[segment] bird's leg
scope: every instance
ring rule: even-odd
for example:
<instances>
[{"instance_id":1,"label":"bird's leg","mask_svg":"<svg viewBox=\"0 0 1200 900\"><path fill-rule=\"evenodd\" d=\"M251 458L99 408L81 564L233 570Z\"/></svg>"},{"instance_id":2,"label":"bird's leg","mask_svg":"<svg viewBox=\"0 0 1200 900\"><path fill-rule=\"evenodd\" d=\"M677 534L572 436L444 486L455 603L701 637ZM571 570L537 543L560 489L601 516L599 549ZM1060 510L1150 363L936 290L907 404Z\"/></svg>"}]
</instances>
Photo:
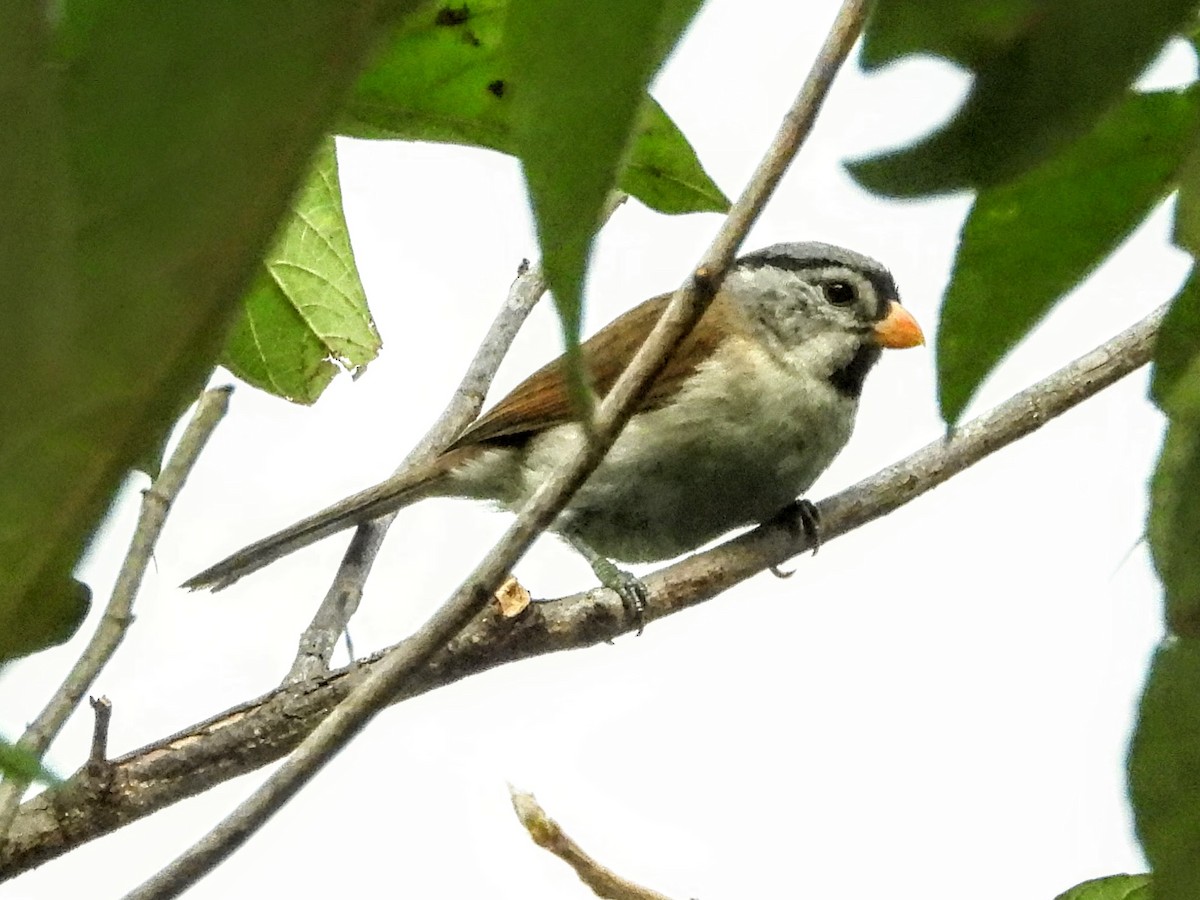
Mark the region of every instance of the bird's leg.
<instances>
[{"instance_id":1,"label":"bird's leg","mask_svg":"<svg viewBox=\"0 0 1200 900\"><path fill-rule=\"evenodd\" d=\"M641 636L645 625L645 612L648 600L648 591L644 583L633 574L618 567L613 561L598 553L584 540L569 529L560 532L563 538L586 559L601 584L617 593L627 613L637 625L637 635Z\"/></svg>"},{"instance_id":2,"label":"bird's leg","mask_svg":"<svg viewBox=\"0 0 1200 900\"><path fill-rule=\"evenodd\" d=\"M800 498L787 506L776 516L775 520L789 525L794 529L797 523L812 547L812 553L815 557L821 545L820 516L818 508L810 501ZM768 568L778 578L790 578L794 571L784 571L777 564Z\"/></svg>"},{"instance_id":3,"label":"bird's leg","mask_svg":"<svg viewBox=\"0 0 1200 900\"><path fill-rule=\"evenodd\" d=\"M812 546L812 555L816 555L821 545L820 513L817 507L809 500L801 498L794 501L793 506L795 515L806 538Z\"/></svg>"}]
</instances>

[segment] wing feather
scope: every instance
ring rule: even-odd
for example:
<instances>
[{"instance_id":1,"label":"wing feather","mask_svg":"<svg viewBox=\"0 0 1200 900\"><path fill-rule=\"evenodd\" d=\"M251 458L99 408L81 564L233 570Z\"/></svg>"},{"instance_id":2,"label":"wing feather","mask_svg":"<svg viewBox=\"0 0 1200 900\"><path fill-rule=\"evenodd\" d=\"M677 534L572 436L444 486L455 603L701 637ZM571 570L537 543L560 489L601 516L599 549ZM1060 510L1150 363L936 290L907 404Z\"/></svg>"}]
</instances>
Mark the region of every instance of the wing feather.
<instances>
[{"instance_id":1,"label":"wing feather","mask_svg":"<svg viewBox=\"0 0 1200 900\"><path fill-rule=\"evenodd\" d=\"M577 419L566 392L561 356L531 375L479 419L458 438L452 448L489 442L520 443L539 432ZM582 357L593 388L599 396L605 396L667 307L671 294L663 294L647 301L619 317L581 345ZM732 302L720 293L689 335L678 345L642 401L642 410L658 408L678 390L680 384L693 373L698 365L714 353L735 312ZM630 340L630 335L640 336L637 340Z\"/></svg>"}]
</instances>

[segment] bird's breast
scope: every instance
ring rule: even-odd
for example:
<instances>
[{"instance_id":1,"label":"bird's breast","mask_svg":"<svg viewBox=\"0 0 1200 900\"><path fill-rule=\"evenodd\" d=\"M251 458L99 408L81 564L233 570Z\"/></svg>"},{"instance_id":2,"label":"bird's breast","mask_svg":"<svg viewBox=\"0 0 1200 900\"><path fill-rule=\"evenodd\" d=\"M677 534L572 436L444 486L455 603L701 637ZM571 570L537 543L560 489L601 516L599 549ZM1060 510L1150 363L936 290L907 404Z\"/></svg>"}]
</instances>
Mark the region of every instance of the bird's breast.
<instances>
[{"instance_id":1,"label":"bird's breast","mask_svg":"<svg viewBox=\"0 0 1200 900\"><path fill-rule=\"evenodd\" d=\"M856 403L834 389L827 379L783 363L748 340L740 346L718 350L684 382L672 403L634 416L597 470L574 497L559 527L571 526L597 551L620 561L650 561L678 556L734 528L764 521L807 489L845 444L851 434ZM530 493L583 438L578 426L555 427L531 442L526 459Z\"/></svg>"}]
</instances>

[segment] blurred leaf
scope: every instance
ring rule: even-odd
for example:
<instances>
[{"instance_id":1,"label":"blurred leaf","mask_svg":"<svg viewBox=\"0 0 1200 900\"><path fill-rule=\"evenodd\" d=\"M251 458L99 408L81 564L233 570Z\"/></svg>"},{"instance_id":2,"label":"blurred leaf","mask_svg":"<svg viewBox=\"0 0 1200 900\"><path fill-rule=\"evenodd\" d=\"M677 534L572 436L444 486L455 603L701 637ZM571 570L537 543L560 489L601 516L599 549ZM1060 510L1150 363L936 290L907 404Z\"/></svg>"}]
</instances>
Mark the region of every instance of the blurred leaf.
<instances>
[{"instance_id":1,"label":"blurred leaf","mask_svg":"<svg viewBox=\"0 0 1200 900\"><path fill-rule=\"evenodd\" d=\"M342 205L334 143L331 137L322 141L306 182L295 199L283 227L244 300L244 310L230 333L222 363L243 380L287 399L312 404L341 368L357 369L376 357L380 344L352 254Z\"/></svg>"},{"instance_id":2,"label":"blurred leaf","mask_svg":"<svg viewBox=\"0 0 1200 900\"><path fill-rule=\"evenodd\" d=\"M11 743L0 737L0 776L24 783L39 781L51 785L59 783L59 779L26 750Z\"/></svg>"},{"instance_id":3,"label":"blurred leaf","mask_svg":"<svg viewBox=\"0 0 1200 900\"><path fill-rule=\"evenodd\" d=\"M90 609L92 595L88 586L70 577L48 579L28 593L32 602L0 604L0 663L28 655L43 649L64 643L74 635Z\"/></svg>"},{"instance_id":4,"label":"blurred leaf","mask_svg":"<svg viewBox=\"0 0 1200 900\"><path fill-rule=\"evenodd\" d=\"M153 4L74 0L52 5L0 3L0 29L6 36L0 75L6 120L0 144L0 212L6 224L0 298L0 329L18 349L0 379L0 573L0 621L6 629L45 621L69 631L84 588L69 581L71 570L129 468L160 442L183 398L190 400L213 364L234 310L315 147L376 35L379 10L374 0L331 4L317 0L227 0L172 6L169 15ZM48 36L43 15L53 8L54 33Z\"/></svg>"},{"instance_id":5,"label":"blurred leaf","mask_svg":"<svg viewBox=\"0 0 1200 900\"><path fill-rule=\"evenodd\" d=\"M606 200L622 169L647 84L662 60L666 0L615 0L604 4L576 3L569 0L512 0L506 27L506 46L514 84L512 103L515 145L522 161L539 238L543 266L563 323L571 381L577 403L585 407L588 399L578 353L583 285L592 246ZM675 27L682 28L687 21L675 16Z\"/></svg>"},{"instance_id":6,"label":"blurred leaf","mask_svg":"<svg viewBox=\"0 0 1200 900\"><path fill-rule=\"evenodd\" d=\"M399 27L359 81L339 125L339 132L353 137L434 141L481 146L512 154L519 152L513 128L512 66L505 58L505 20L511 0L483 0L459 6L451 3L412 17ZM633 146L618 186L652 208L668 214L727 210L729 201L701 167L693 149L659 105L647 96L643 99ZM667 52L698 6L700 0L674 0L665 4L663 19L656 34L653 54L658 58Z\"/></svg>"},{"instance_id":7,"label":"blurred leaf","mask_svg":"<svg viewBox=\"0 0 1200 900\"><path fill-rule=\"evenodd\" d=\"M915 196L999 184L1033 167L1085 132L1105 113L1194 10L1195 0L1059 0L1025 5L1015 0L989 3L948 0L919 4L898 0L879 0L864 47L865 61L876 66L905 52L940 52L971 68L977 74L969 96L946 126L909 147L851 164L851 173L868 189L890 196Z\"/></svg>"},{"instance_id":8,"label":"blurred leaf","mask_svg":"<svg viewBox=\"0 0 1200 900\"><path fill-rule=\"evenodd\" d=\"M1176 402L1171 399L1175 388L1182 383L1193 391L1200 382L1200 276L1194 268L1188 280L1171 303L1156 340L1154 364L1150 392L1155 403L1169 415L1174 409L1184 413L1189 409L1200 409L1200 398L1185 394Z\"/></svg>"},{"instance_id":9,"label":"blurred leaf","mask_svg":"<svg viewBox=\"0 0 1200 900\"><path fill-rule=\"evenodd\" d=\"M920 4L898 0L878 0L873 6L862 40L860 62L865 70L872 71L910 54L928 53L944 57L967 67L1005 52L1031 28L1039 15L1040 0L924 0Z\"/></svg>"},{"instance_id":10,"label":"blurred leaf","mask_svg":"<svg viewBox=\"0 0 1200 900\"><path fill-rule=\"evenodd\" d=\"M0 311L16 305L41 307L71 303L75 293L74 248L75 195L72 189L58 79L61 73L48 64L53 40L41 1L14 0L0 5L0 32L5 38L4 52L0 54L0 96L3 100L5 127L0 130L0 215L4 224L4 238L0 242L0 282L3 286ZM10 339L25 336L8 332Z\"/></svg>"},{"instance_id":11,"label":"blurred leaf","mask_svg":"<svg viewBox=\"0 0 1200 900\"><path fill-rule=\"evenodd\" d=\"M662 11L651 52L656 68L662 65L679 42L697 13L704 4L704 0L665 0L662 5Z\"/></svg>"},{"instance_id":12,"label":"blurred leaf","mask_svg":"<svg viewBox=\"0 0 1200 900\"><path fill-rule=\"evenodd\" d=\"M0 581L0 661L31 653L56 643L75 630L79 619L77 583L67 576L77 548L36 545L43 523L31 519L54 512L31 496L39 487L32 478L45 477L39 439L43 426L36 420L39 379L53 382L60 377L56 368L36 365L40 359L55 362L53 348L30 346L31 341L55 339L56 310L77 303L75 261L76 198L72 188L58 68L48 65L53 39L42 3L26 0L0 3L0 31L6 43L0 57L0 108L4 108L4 126L0 131L0 216L5 232L0 242L0 330L8 337L10 353L0 388L0 431L4 436L0 459ZM38 549L45 554L23 567L23 557ZM35 320L35 331L26 331L30 318Z\"/></svg>"},{"instance_id":13,"label":"blurred leaf","mask_svg":"<svg viewBox=\"0 0 1200 900\"><path fill-rule=\"evenodd\" d=\"M943 416L950 423L957 421L975 390L996 365L1052 307L1056 301L1098 266L1170 190L1175 173L1196 132L1198 98L1192 93L1162 92L1130 95L1089 133L1057 156L1013 182L981 191L965 222L953 275L942 309L937 345L940 403Z\"/></svg>"},{"instance_id":14,"label":"blurred leaf","mask_svg":"<svg viewBox=\"0 0 1200 900\"><path fill-rule=\"evenodd\" d=\"M1172 632L1190 637L1200 635L1200 554L1196 554L1196 537L1200 532L1200 406L1200 379L1191 374L1187 384L1180 383L1173 392L1173 398L1179 398L1185 390L1189 399L1188 415L1173 414L1165 436L1157 465L1151 480L1150 503L1147 532L1155 566L1165 588L1167 621Z\"/></svg>"},{"instance_id":15,"label":"blurred leaf","mask_svg":"<svg viewBox=\"0 0 1200 900\"><path fill-rule=\"evenodd\" d=\"M1181 34L1192 46L1194 50L1200 50L1200 9L1194 10L1189 20L1184 23L1181 29Z\"/></svg>"},{"instance_id":16,"label":"blurred leaf","mask_svg":"<svg viewBox=\"0 0 1200 900\"><path fill-rule=\"evenodd\" d=\"M1151 876L1147 874L1130 875L1122 874L1087 881L1072 888L1057 897L1056 900L1151 900Z\"/></svg>"},{"instance_id":17,"label":"blurred leaf","mask_svg":"<svg viewBox=\"0 0 1200 900\"><path fill-rule=\"evenodd\" d=\"M1178 172L1179 196L1176 206L1173 239L1177 245L1191 252L1193 256L1200 256L1200 145L1196 145L1182 162Z\"/></svg>"},{"instance_id":18,"label":"blurred leaf","mask_svg":"<svg viewBox=\"0 0 1200 900\"><path fill-rule=\"evenodd\" d=\"M1167 622L1174 632L1191 637L1200 635L1200 556L1195 551L1196 528L1200 525L1200 271L1194 266L1190 277L1170 305L1156 341L1150 396L1170 418L1151 484L1147 532L1154 563L1165 589ZM1196 257L1200 252L1200 147L1193 151L1180 169L1174 233L1175 242Z\"/></svg>"},{"instance_id":19,"label":"blurred leaf","mask_svg":"<svg viewBox=\"0 0 1200 900\"><path fill-rule=\"evenodd\" d=\"M1153 900L1194 900L1200 877L1200 641L1169 637L1156 652L1140 707L1128 762L1130 791L1137 833L1153 872Z\"/></svg>"}]
</instances>

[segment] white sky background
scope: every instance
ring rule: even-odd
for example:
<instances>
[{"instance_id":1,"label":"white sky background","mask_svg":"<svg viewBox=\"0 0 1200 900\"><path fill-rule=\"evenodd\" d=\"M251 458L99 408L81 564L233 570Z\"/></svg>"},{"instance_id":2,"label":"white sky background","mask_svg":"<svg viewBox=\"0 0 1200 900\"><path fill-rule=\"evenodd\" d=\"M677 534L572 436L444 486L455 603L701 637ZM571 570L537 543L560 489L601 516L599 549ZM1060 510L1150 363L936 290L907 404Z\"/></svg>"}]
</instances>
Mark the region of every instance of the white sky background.
<instances>
[{"instance_id":1,"label":"white sky background","mask_svg":"<svg viewBox=\"0 0 1200 900\"><path fill-rule=\"evenodd\" d=\"M1142 543L1147 480L1162 434L1141 372L888 518L829 544L785 582L764 574L702 607L651 625L641 638L509 666L389 710L244 849L190 892L189 898L374 893L421 897L589 897L564 865L530 843L510 810L506 782L531 791L591 854L623 874L674 897L811 897L1048 898L1086 878L1142 868L1124 797L1123 756L1148 655L1160 633L1160 592ZM217 595L187 595L175 585L222 555L387 475L439 413L503 298L521 258L537 256L516 161L487 151L432 145L341 142L341 172L354 249L386 347L359 382L340 377L314 409L296 408L243 386L175 509L138 602L138 622L96 688L114 701L110 751L119 755L272 688L288 669L297 639L333 575L346 538L327 540ZM893 269L905 301L932 338L967 198L905 204L873 198L853 185L839 163L913 138L944 118L965 91L965 77L925 60L867 79L850 67L840 77L818 127L745 247L816 238L874 254ZM835 4L711 0L654 89L726 193L738 193L788 106L834 14ZM1162 209L1000 367L972 408L980 412L1115 334L1173 295L1188 269L1186 257L1168 246L1169 215ZM468 502L431 501L401 514L384 549L351 632L359 654L395 642L426 618L511 520ZM5 898L116 897L150 875L201 835L263 779L257 772L97 841L5 886ZM588 330L683 278L717 228L717 216L663 217L628 203L601 238L589 291ZM854 439L809 495L819 500L939 436L932 351L889 352L868 380ZM13 738L58 682L94 624L95 614L71 644L9 668L0 679L0 732ZM142 477L129 484L81 571L103 606L134 524ZM517 569L535 596L558 596L592 586L591 570L553 538L542 539ZM495 385L494 399L560 349L558 325L547 302L526 327ZM76 715L50 757L55 768L71 772L86 756L92 718ZM1192 78L1192 54L1177 46L1156 69L1157 86Z\"/></svg>"}]
</instances>

